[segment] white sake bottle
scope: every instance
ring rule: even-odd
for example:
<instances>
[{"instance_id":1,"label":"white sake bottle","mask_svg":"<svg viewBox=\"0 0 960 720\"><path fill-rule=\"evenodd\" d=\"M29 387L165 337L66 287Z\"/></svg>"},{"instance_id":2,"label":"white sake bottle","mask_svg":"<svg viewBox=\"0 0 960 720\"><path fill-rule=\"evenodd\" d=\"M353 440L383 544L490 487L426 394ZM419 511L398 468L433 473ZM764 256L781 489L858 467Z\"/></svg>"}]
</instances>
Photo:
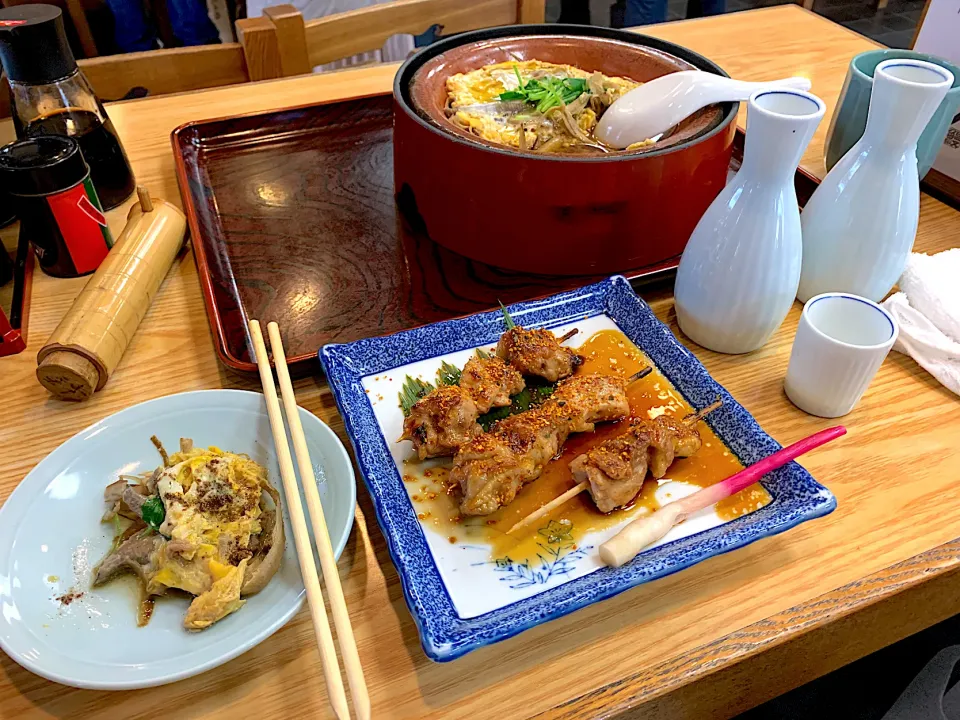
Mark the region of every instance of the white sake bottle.
<instances>
[{"instance_id":1,"label":"white sake bottle","mask_svg":"<svg viewBox=\"0 0 960 720\"><path fill-rule=\"evenodd\" d=\"M682 255L675 285L675 304L680 328L689 338L709 349L726 353L746 353L761 347L782 323L794 300L801 268L801 233L799 209L793 179L800 160L826 109L820 98L800 90L760 90L749 99L743 164L737 174L724 188L699 221Z\"/></svg>"},{"instance_id":2,"label":"white sake bottle","mask_svg":"<svg viewBox=\"0 0 960 720\"><path fill-rule=\"evenodd\" d=\"M863 136L836 164L813 194L802 215L803 243L803 266L797 297L802 303L824 292L848 292L879 302L886 296L903 271L916 236L919 213L919 184L916 152L918 139L954 81L951 72L938 65L914 59L891 59L878 64L875 72L868 117Z\"/></svg>"}]
</instances>

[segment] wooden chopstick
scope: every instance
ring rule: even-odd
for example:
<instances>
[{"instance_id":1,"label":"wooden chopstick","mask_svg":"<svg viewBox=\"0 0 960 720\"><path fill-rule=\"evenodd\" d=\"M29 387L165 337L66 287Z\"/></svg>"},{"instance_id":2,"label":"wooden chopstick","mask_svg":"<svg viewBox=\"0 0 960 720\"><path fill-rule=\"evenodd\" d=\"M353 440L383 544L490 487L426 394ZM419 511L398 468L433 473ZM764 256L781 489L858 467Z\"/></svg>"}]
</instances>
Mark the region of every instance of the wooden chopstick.
<instances>
[{"instance_id":1,"label":"wooden chopstick","mask_svg":"<svg viewBox=\"0 0 960 720\"><path fill-rule=\"evenodd\" d=\"M314 537L318 550L323 577L326 585L344 666L356 714L360 720L369 720L371 711L370 700L343 591L333 550L300 418L294 390L289 373L279 328L276 322L269 322L267 327L274 364L279 382L288 426L312 524Z\"/></svg>"},{"instance_id":2,"label":"wooden chopstick","mask_svg":"<svg viewBox=\"0 0 960 720\"><path fill-rule=\"evenodd\" d=\"M249 320L249 329L254 348L273 437L294 537L297 554L322 663L330 703L339 720L349 720L349 710L316 567L293 464L287 442L280 405L261 329L257 320Z\"/></svg>"}]
</instances>

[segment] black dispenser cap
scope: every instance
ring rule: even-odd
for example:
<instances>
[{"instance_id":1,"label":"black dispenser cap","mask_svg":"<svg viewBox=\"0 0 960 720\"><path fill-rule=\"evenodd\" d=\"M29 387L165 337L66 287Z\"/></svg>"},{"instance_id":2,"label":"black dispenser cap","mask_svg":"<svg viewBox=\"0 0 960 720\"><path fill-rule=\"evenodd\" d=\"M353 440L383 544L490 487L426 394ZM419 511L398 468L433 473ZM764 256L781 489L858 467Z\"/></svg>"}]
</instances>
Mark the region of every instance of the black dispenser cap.
<instances>
[{"instance_id":1,"label":"black dispenser cap","mask_svg":"<svg viewBox=\"0 0 960 720\"><path fill-rule=\"evenodd\" d=\"M76 140L66 136L51 135L16 141L0 148L0 189L16 196L43 196L69 189L86 178L89 170Z\"/></svg>"},{"instance_id":2,"label":"black dispenser cap","mask_svg":"<svg viewBox=\"0 0 960 720\"><path fill-rule=\"evenodd\" d=\"M77 64L67 39L61 10L53 5L31 4L0 9L0 60L9 79L16 82L33 85L46 84L65 78L77 70Z\"/></svg>"}]
</instances>

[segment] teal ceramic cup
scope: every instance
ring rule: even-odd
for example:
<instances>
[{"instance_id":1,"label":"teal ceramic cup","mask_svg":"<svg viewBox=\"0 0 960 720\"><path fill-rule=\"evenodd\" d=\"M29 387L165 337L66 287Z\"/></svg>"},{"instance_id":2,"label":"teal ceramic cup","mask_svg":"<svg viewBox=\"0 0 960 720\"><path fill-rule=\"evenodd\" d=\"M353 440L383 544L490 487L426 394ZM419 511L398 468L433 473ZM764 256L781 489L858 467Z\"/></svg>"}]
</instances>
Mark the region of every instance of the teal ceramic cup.
<instances>
[{"instance_id":1,"label":"teal ceramic cup","mask_svg":"<svg viewBox=\"0 0 960 720\"><path fill-rule=\"evenodd\" d=\"M908 50L881 49L862 53L852 58L827 135L825 161L828 171L861 137L865 129L873 83L873 77L876 67L885 60L910 58L928 61L948 69L954 76L954 83L919 139L917 148L918 170L921 179L932 166L955 116L960 112L960 68L938 57Z\"/></svg>"}]
</instances>

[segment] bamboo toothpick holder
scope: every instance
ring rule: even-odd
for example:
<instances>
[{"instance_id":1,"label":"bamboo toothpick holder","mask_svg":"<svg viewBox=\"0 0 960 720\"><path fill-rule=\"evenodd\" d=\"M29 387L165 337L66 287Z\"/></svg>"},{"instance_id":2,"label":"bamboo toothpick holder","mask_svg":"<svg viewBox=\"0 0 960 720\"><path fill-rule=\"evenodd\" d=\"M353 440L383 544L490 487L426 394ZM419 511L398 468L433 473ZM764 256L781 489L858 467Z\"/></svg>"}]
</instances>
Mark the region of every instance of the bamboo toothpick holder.
<instances>
[{"instance_id":1,"label":"bamboo toothpick holder","mask_svg":"<svg viewBox=\"0 0 960 720\"><path fill-rule=\"evenodd\" d=\"M139 202L131 208L125 227L116 243L38 354L37 376L40 383L58 398L65 400L85 400L104 386L115 369L180 249L183 245L186 229L185 217L177 207L165 201L151 198L145 188L137 187Z\"/></svg>"}]
</instances>

